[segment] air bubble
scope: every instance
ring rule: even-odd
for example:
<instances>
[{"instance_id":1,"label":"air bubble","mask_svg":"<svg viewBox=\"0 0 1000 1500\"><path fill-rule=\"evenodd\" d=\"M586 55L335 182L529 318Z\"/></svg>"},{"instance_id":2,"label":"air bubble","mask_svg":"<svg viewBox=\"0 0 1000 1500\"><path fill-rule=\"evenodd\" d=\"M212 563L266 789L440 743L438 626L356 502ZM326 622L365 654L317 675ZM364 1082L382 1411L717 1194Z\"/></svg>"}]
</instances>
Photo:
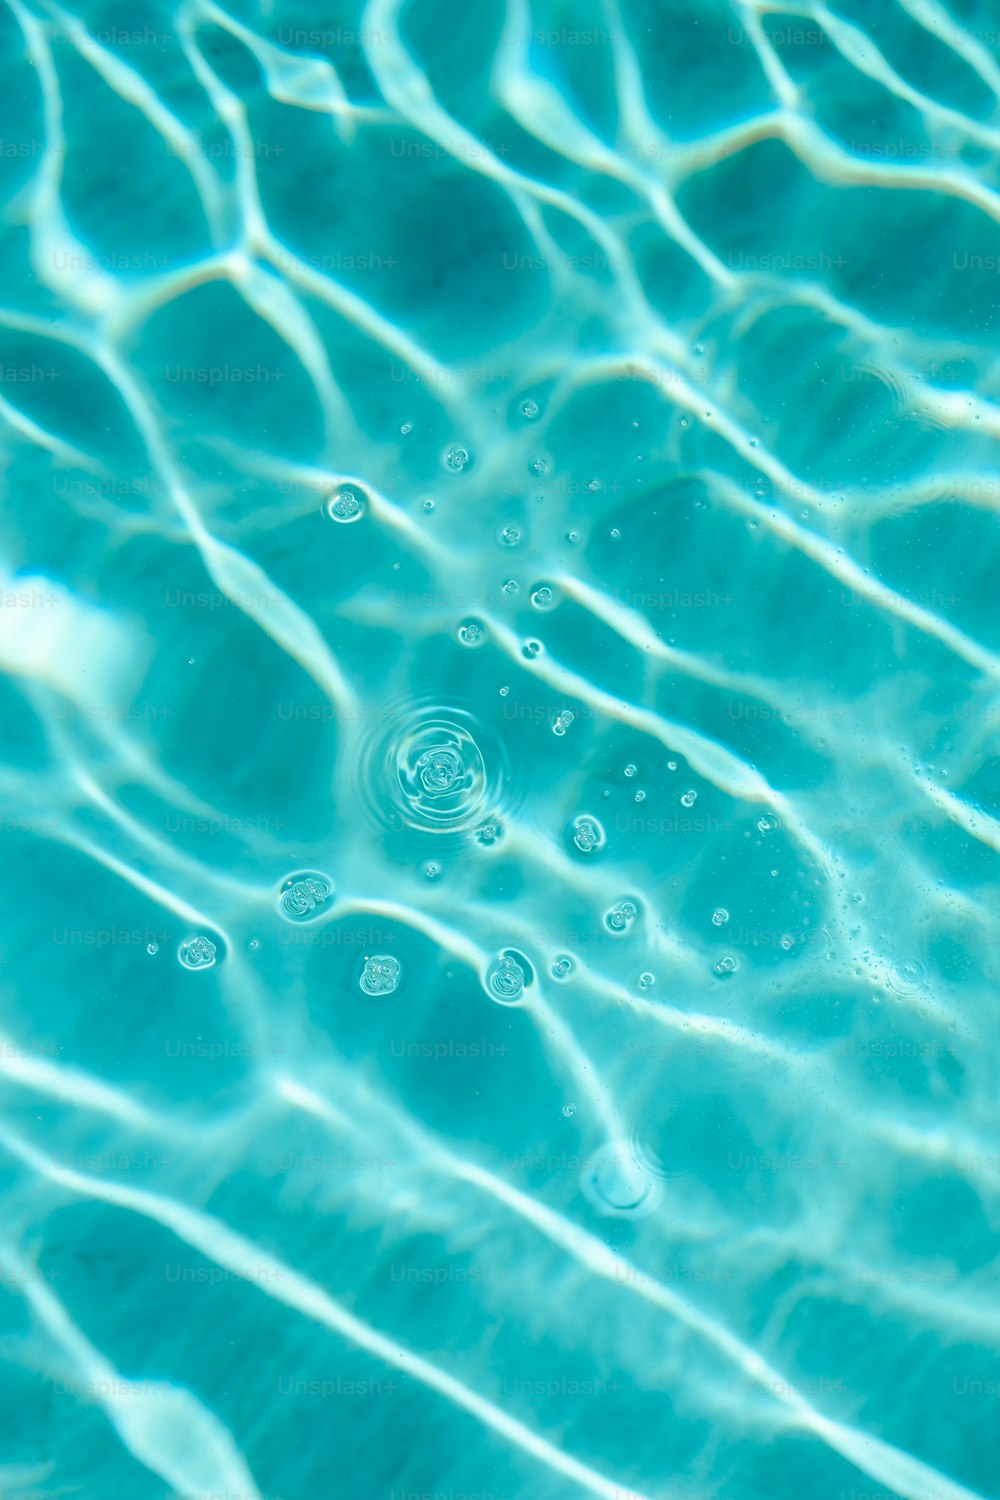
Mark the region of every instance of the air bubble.
<instances>
[{"instance_id":1,"label":"air bubble","mask_svg":"<svg viewBox=\"0 0 1000 1500\"><path fill-rule=\"evenodd\" d=\"M646 792L642 790L635 792L634 799L635 803L640 803L644 801L646 797Z\"/></svg>"},{"instance_id":2,"label":"air bubble","mask_svg":"<svg viewBox=\"0 0 1000 1500\"><path fill-rule=\"evenodd\" d=\"M477 831L476 836L481 845L487 846L491 845L498 841L502 833L502 826L498 823L488 822L480 827Z\"/></svg>"},{"instance_id":3,"label":"air bubble","mask_svg":"<svg viewBox=\"0 0 1000 1500\"><path fill-rule=\"evenodd\" d=\"M404 422L400 428L401 435L406 436L412 432L413 428L413 424L409 422Z\"/></svg>"},{"instance_id":4,"label":"air bubble","mask_svg":"<svg viewBox=\"0 0 1000 1500\"><path fill-rule=\"evenodd\" d=\"M550 972L553 978L560 980L567 978L572 972L574 967L572 959L567 956L561 956L553 962Z\"/></svg>"},{"instance_id":5,"label":"air bubble","mask_svg":"<svg viewBox=\"0 0 1000 1500\"><path fill-rule=\"evenodd\" d=\"M620 538L621 534L620 530L617 528L612 528L609 533L610 538L616 540Z\"/></svg>"},{"instance_id":6,"label":"air bubble","mask_svg":"<svg viewBox=\"0 0 1000 1500\"><path fill-rule=\"evenodd\" d=\"M600 1212L617 1216L629 1216L648 1212L655 1206L657 1199L655 1180L635 1159L627 1142L622 1141L608 1144L594 1153L585 1169L581 1185L586 1197Z\"/></svg>"},{"instance_id":7,"label":"air bubble","mask_svg":"<svg viewBox=\"0 0 1000 1500\"><path fill-rule=\"evenodd\" d=\"M500 687L499 691L499 695L503 697L507 697L510 691L509 686L505 685Z\"/></svg>"},{"instance_id":8,"label":"air bubble","mask_svg":"<svg viewBox=\"0 0 1000 1500\"><path fill-rule=\"evenodd\" d=\"M455 472L460 472L465 469L471 459L469 453L465 448L456 446L448 451L445 456L446 467Z\"/></svg>"},{"instance_id":9,"label":"air bubble","mask_svg":"<svg viewBox=\"0 0 1000 1500\"><path fill-rule=\"evenodd\" d=\"M619 932L627 930L634 922L638 914L638 909L633 901L625 901L605 914L605 923L612 931Z\"/></svg>"},{"instance_id":10,"label":"air bubble","mask_svg":"<svg viewBox=\"0 0 1000 1500\"><path fill-rule=\"evenodd\" d=\"M628 763L624 769L624 775L629 778L634 777L637 773L637 766L633 763Z\"/></svg>"},{"instance_id":11,"label":"air bubble","mask_svg":"<svg viewBox=\"0 0 1000 1500\"><path fill-rule=\"evenodd\" d=\"M259 939L255 938L251 938L247 944L248 951L254 954L258 953L261 949L261 943Z\"/></svg>"},{"instance_id":12,"label":"air bubble","mask_svg":"<svg viewBox=\"0 0 1000 1500\"><path fill-rule=\"evenodd\" d=\"M537 639L532 639L525 642L522 653L527 658L532 659L536 657L541 653L542 647L541 643Z\"/></svg>"},{"instance_id":13,"label":"air bubble","mask_svg":"<svg viewBox=\"0 0 1000 1500\"><path fill-rule=\"evenodd\" d=\"M911 997L926 987L928 979L927 965L918 957L900 959L893 964L886 982L886 988L892 993L902 997Z\"/></svg>"},{"instance_id":14,"label":"air bubble","mask_svg":"<svg viewBox=\"0 0 1000 1500\"><path fill-rule=\"evenodd\" d=\"M320 914L320 910L329 900L333 893L333 882L319 872L305 871L289 877L282 885L279 897L279 912L287 919L298 922L311 920Z\"/></svg>"},{"instance_id":15,"label":"air bubble","mask_svg":"<svg viewBox=\"0 0 1000 1500\"><path fill-rule=\"evenodd\" d=\"M441 876L442 868L436 861L427 861L421 868L425 879L429 881L435 881Z\"/></svg>"},{"instance_id":16,"label":"air bubble","mask_svg":"<svg viewBox=\"0 0 1000 1500\"><path fill-rule=\"evenodd\" d=\"M531 461L529 466L531 471L536 475L541 476L545 475L549 470L549 463L547 459L543 457L538 457Z\"/></svg>"},{"instance_id":17,"label":"air bubble","mask_svg":"<svg viewBox=\"0 0 1000 1500\"><path fill-rule=\"evenodd\" d=\"M735 958L731 956L725 956L714 967L714 973L721 978L730 976L737 970L737 962Z\"/></svg>"},{"instance_id":18,"label":"air bubble","mask_svg":"<svg viewBox=\"0 0 1000 1500\"><path fill-rule=\"evenodd\" d=\"M567 1103L562 1108L562 1113L564 1117L571 1118L576 1114L576 1105L572 1103Z\"/></svg>"},{"instance_id":19,"label":"air bubble","mask_svg":"<svg viewBox=\"0 0 1000 1500\"><path fill-rule=\"evenodd\" d=\"M565 735L567 729L571 726L574 721L574 716L572 712L568 710L563 710L556 717L552 725L552 729L553 733L559 736Z\"/></svg>"},{"instance_id":20,"label":"air bubble","mask_svg":"<svg viewBox=\"0 0 1000 1500\"><path fill-rule=\"evenodd\" d=\"M552 588L546 585L541 585L531 594L531 603L538 609L547 609L551 607L555 600L555 596Z\"/></svg>"},{"instance_id":21,"label":"air bubble","mask_svg":"<svg viewBox=\"0 0 1000 1500\"><path fill-rule=\"evenodd\" d=\"M427 498L422 503L422 509L427 513L433 512L435 508L435 503L433 499Z\"/></svg>"},{"instance_id":22,"label":"air bubble","mask_svg":"<svg viewBox=\"0 0 1000 1500\"><path fill-rule=\"evenodd\" d=\"M759 832L766 834L771 832L778 828L779 824L777 818L769 815L762 815L756 822L756 826Z\"/></svg>"},{"instance_id":23,"label":"air bubble","mask_svg":"<svg viewBox=\"0 0 1000 1500\"><path fill-rule=\"evenodd\" d=\"M329 499L327 506L327 513L332 520L343 523L352 523L361 519L365 512L365 503L353 489L345 488Z\"/></svg>"},{"instance_id":24,"label":"air bubble","mask_svg":"<svg viewBox=\"0 0 1000 1500\"><path fill-rule=\"evenodd\" d=\"M639 987L644 990L650 988L655 982L655 976L648 971L643 973L639 977Z\"/></svg>"},{"instance_id":25,"label":"air bubble","mask_svg":"<svg viewBox=\"0 0 1000 1500\"><path fill-rule=\"evenodd\" d=\"M521 539L521 532L516 526L506 526L500 534L500 541L505 547L512 548L516 547L519 543Z\"/></svg>"},{"instance_id":26,"label":"air bubble","mask_svg":"<svg viewBox=\"0 0 1000 1500\"><path fill-rule=\"evenodd\" d=\"M580 539L580 533L574 529L566 533L566 541L572 544L577 544Z\"/></svg>"},{"instance_id":27,"label":"air bubble","mask_svg":"<svg viewBox=\"0 0 1000 1500\"><path fill-rule=\"evenodd\" d=\"M580 853L589 855L601 849L605 842L604 830L601 825L596 819L582 815L574 821L571 830L572 843Z\"/></svg>"},{"instance_id":28,"label":"air bubble","mask_svg":"<svg viewBox=\"0 0 1000 1500\"><path fill-rule=\"evenodd\" d=\"M683 806L687 808L693 807L697 799L697 792L694 790L688 790L681 796L680 801Z\"/></svg>"},{"instance_id":29,"label":"air bubble","mask_svg":"<svg viewBox=\"0 0 1000 1500\"><path fill-rule=\"evenodd\" d=\"M720 907L713 911L711 920L714 926L719 927L725 926L730 921L729 912L725 909Z\"/></svg>"},{"instance_id":30,"label":"air bubble","mask_svg":"<svg viewBox=\"0 0 1000 1500\"><path fill-rule=\"evenodd\" d=\"M509 596L513 596L518 592L519 586L515 579L506 579L502 585L502 589L503 593Z\"/></svg>"},{"instance_id":31,"label":"air bubble","mask_svg":"<svg viewBox=\"0 0 1000 1500\"><path fill-rule=\"evenodd\" d=\"M483 626L475 620L470 620L462 623L459 627L457 632L459 641L465 646L474 646L482 644L485 637Z\"/></svg>"},{"instance_id":32,"label":"air bubble","mask_svg":"<svg viewBox=\"0 0 1000 1500\"><path fill-rule=\"evenodd\" d=\"M525 399L520 406L520 411L523 416L529 420L536 420L540 413L540 409L538 403L531 399Z\"/></svg>"},{"instance_id":33,"label":"air bubble","mask_svg":"<svg viewBox=\"0 0 1000 1500\"><path fill-rule=\"evenodd\" d=\"M147 946L147 953L154 957L159 951L159 944L155 942L150 942Z\"/></svg>"},{"instance_id":34,"label":"air bubble","mask_svg":"<svg viewBox=\"0 0 1000 1500\"><path fill-rule=\"evenodd\" d=\"M516 1004L522 997L526 979L525 971L517 957L508 952L500 955L491 967L487 980L487 986L493 998L505 1004Z\"/></svg>"},{"instance_id":35,"label":"air bubble","mask_svg":"<svg viewBox=\"0 0 1000 1500\"><path fill-rule=\"evenodd\" d=\"M191 970L210 968L216 963L217 946L207 938L199 935L181 945L178 956L182 965Z\"/></svg>"},{"instance_id":36,"label":"air bubble","mask_svg":"<svg viewBox=\"0 0 1000 1500\"><path fill-rule=\"evenodd\" d=\"M596 478L593 478L585 484L585 487L588 492L595 493L600 491L602 487L602 481Z\"/></svg>"},{"instance_id":37,"label":"air bubble","mask_svg":"<svg viewBox=\"0 0 1000 1500\"><path fill-rule=\"evenodd\" d=\"M401 972L400 960L391 955L374 955L365 958L363 971L360 977L359 984L363 992L371 996L391 994L398 988Z\"/></svg>"}]
</instances>

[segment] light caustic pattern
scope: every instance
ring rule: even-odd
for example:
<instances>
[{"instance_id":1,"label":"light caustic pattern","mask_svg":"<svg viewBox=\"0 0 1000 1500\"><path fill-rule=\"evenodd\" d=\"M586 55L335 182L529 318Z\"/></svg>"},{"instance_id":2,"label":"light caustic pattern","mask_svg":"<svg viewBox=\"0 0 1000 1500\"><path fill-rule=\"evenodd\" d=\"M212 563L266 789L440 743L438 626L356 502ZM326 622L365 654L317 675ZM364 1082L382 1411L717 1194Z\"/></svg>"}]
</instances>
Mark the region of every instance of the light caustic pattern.
<instances>
[{"instance_id":1,"label":"light caustic pattern","mask_svg":"<svg viewBox=\"0 0 1000 1500\"><path fill-rule=\"evenodd\" d=\"M1 992L0 1487L12 1496L234 1496L781 1497L997 1495L997 855L1000 845L996 580L1000 53L987 4L896 0L788 5L662 3L333 5L181 3L175 10L7 0L2 13L0 381L4 877Z\"/></svg>"}]
</instances>

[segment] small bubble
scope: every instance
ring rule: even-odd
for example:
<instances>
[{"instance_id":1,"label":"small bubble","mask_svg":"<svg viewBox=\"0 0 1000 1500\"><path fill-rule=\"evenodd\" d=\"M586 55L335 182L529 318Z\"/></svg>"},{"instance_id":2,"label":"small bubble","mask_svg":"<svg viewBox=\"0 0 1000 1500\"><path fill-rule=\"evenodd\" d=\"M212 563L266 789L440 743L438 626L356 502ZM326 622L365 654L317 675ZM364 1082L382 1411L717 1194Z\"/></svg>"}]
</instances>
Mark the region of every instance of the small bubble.
<instances>
[{"instance_id":1,"label":"small bubble","mask_svg":"<svg viewBox=\"0 0 1000 1500\"><path fill-rule=\"evenodd\" d=\"M156 955L159 951L159 944L155 942L150 942L147 946L147 953L151 955Z\"/></svg>"},{"instance_id":2,"label":"small bubble","mask_svg":"<svg viewBox=\"0 0 1000 1500\"><path fill-rule=\"evenodd\" d=\"M643 790L638 790L634 796L634 800L636 803L640 803L644 801L646 797L646 792Z\"/></svg>"},{"instance_id":3,"label":"small bubble","mask_svg":"<svg viewBox=\"0 0 1000 1500\"><path fill-rule=\"evenodd\" d=\"M628 763L624 769L624 775L629 778L634 777L637 773L637 766L633 763Z\"/></svg>"},{"instance_id":4,"label":"small bubble","mask_svg":"<svg viewBox=\"0 0 1000 1500\"><path fill-rule=\"evenodd\" d=\"M433 499L427 498L422 503L422 509L427 513L432 512L435 508L435 503Z\"/></svg>"},{"instance_id":5,"label":"small bubble","mask_svg":"<svg viewBox=\"0 0 1000 1500\"><path fill-rule=\"evenodd\" d=\"M766 834L775 830L778 826L778 821L775 817L767 815L763 815L756 821L756 826L759 832Z\"/></svg>"},{"instance_id":6,"label":"small bubble","mask_svg":"<svg viewBox=\"0 0 1000 1500\"><path fill-rule=\"evenodd\" d=\"M550 971L553 977L560 980L566 978L573 970L573 961L567 956L561 956L553 962Z\"/></svg>"},{"instance_id":7,"label":"small bubble","mask_svg":"<svg viewBox=\"0 0 1000 1500\"><path fill-rule=\"evenodd\" d=\"M520 410L521 414L529 420L535 420L540 414L539 404L532 399L526 399L521 403Z\"/></svg>"},{"instance_id":8,"label":"small bubble","mask_svg":"<svg viewBox=\"0 0 1000 1500\"><path fill-rule=\"evenodd\" d=\"M564 1117L571 1118L576 1114L576 1106L572 1103L567 1103L562 1108L562 1113Z\"/></svg>"},{"instance_id":9,"label":"small bubble","mask_svg":"<svg viewBox=\"0 0 1000 1500\"><path fill-rule=\"evenodd\" d=\"M181 945L179 952L179 960L184 967L194 970L212 967L216 961L217 946L206 938L201 936L197 936Z\"/></svg>"},{"instance_id":10,"label":"small bubble","mask_svg":"<svg viewBox=\"0 0 1000 1500\"><path fill-rule=\"evenodd\" d=\"M731 956L725 956L714 967L714 973L721 978L730 976L737 970L737 962L735 958Z\"/></svg>"},{"instance_id":11,"label":"small bubble","mask_svg":"<svg viewBox=\"0 0 1000 1500\"><path fill-rule=\"evenodd\" d=\"M509 686L504 685L500 687L499 691L499 695L503 697L508 696L510 691Z\"/></svg>"},{"instance_id":12,"label":"small bubble","mask_svg":"<svg viewBox=\"0 0 1000 1500\"><path fill-rule=\"evenodd\" d=\"M791 935L785 934L780 938L780 945L783 950L787 951L791 950L794 945L794 940Z\"/></svg>"},{"instance_id":13,"label":"small bubble","mask_svg":"<svg viewBox=\"0 0 1000 1500\"><path fill-rule=\"evenodd\" d=\"M552 588L546 585L541 585L531 594L531 603L538 609L548 609L554 603L554 594Z\"/></svg>"},{"instance_id":14,"label":"small bubble","mask_svg":"<svg viewBox=\"0 0 1000 1500\"><path fill-rule=\"evenodd\" d=\"M649 988L655 983L655 976L648 971L643 973L639 977L639 987L645 990Z\"/></svg>"},{"instance_id":15,"label":"small bubble","mask_svg":"<svg viewBox=\"0 0 1000 1500\"><path fill-rule=\"evenodd\" d=\"M612 528L609 534L611 539L618 540L622 534L618 528Z\"/></svg>"},{"instance_id":16,"label":"small bubble","mask_svg":"<svg viewBox=\"0 0 1000 1500\"><path fill-rule=\"evenodd\" d=\"M680 418L680 423L681 427L686 428L690 425L690 419L685 416Z\"/></svg>"},{"instance_id":17,"label":"small bubble","mask_svg":"<svg viewBox=\"0 0 1000 1500\"><path fill-rule=\"evenodd\" d=\"M515 595L519 591L519 586L516 580L512 579L506 579L502 585L502 589L503 593L509 596Z\"/></svg>"},{"instance_id":18,"label":"small bubble","mask_svg":"<svg viewBox=\"0 0 1000 1500\"><path fill-rule=\"evenodd\" d=\"M721 927L725 925L729 922L729 912L724 908L719 907L713 911L711 921L717 927Z\"/></svg>"},{"instance_id":19,"label":"small bubble","mask_svg":"<svg viewBox=\"0 0 1000 1500\"><path fill-rule=\"evenodd\" d=\"M695 803L697 799L697 792L694 790L688 790L681 796L680 801L682 805L688 808L692 807Z\"/></svg>"},{"instance_id":20,"label":"small bubble","mask_svg":"<svg viewBox=\"0 0 1000 1500\"><path fill-rule=\"evenodd\" d=\"M467 450L462 447L455 447L446 452L445 461L448 468L456 473L465 469L469 462L470 456Z\"/></svg>"},{"instance_id":21,"label":"small bubble","mask_svg":"<svg viewBox=\"0 0 1000 1500\"><path fill-rule=\"evenodd\" d=\"M531 639L525 643L522 654L527 658L532 659L538 656L542 649L541 643L537 640Z\"/></svg>"},{"instance_id":22,"label":"small bubble","mask_svg":"<svg viewBox=\"0 0 1000 1500\"><path fill-rule=\"evenodd\" d=\"M752 447L758 447L758 440L755 438L749 438L749 445Z\"/></svg>"},{"instance_id":23,"label":"small bubble","mask_svg":"<svg viewBox=\"0 0 1000 1500\"><path fill-rule=\"evenodd\" d=\"M365 508L363 503L354 490L344 488L329 500L327 510L331 519L338 522L347 523L356 522L363 516Z\"/></svg>"},{"instance_id":24,"label":"small bubble","mask_svg":"<svg viewBox=\"0 0 1000 1500\"><path fill-rule=\"evenodd\" d=\"M521 532L516 526L506 526L500 534L500 541L505 547L512 548L516 547L519 543L521 539Z\"/></svg>"},{"instance_id":25,"label":"small bubble","mask_svg":"<svg viewBox=\"0 0 1000 1500\"><path fill-rule=\"evenodd\" d=\"M593 478L587 482L586 481L585 487L588 492L595 493L600 491L602 487L602 481L596 478Z\"/></svg>"},{"instance_id":26,"label":"small bubble","mask_svg":"<svg viewBox=\"0 0 1000 1500\"><path fill-rule=\"evenodd\" d=\"M406 422L401 425L400 430L401 435L406 436L412 432L413 428L413 424L409 422Z\"/></svg>"},{"instance_id":27,"label":"small bubble","mask_svg":"<svg viewBox=\"0 0 1000 1500\"><path fill-rule=\"evenodd\" d=\"M671 771L676 771L677 767L677 762L672 760L667 762L667 769Z\"/></svg>"},{"instance_id":28,"label":"small bubble","mask_svg":"<svg viewBox=\"0 0 1000 1500\"><path fill-rule=\"evenodd\" d=\"M422 870L425 879L431 881L435 881L441 876L442 870L441 866L437 863L433 861L428 861L423 865Z\"/></svg>"},{"instance_id":29,"label":"small bubble","mask_svg":"<svg viewBox=\"0 0 1000 1500\"><path fill-rule=\"evenodd\" d=\"M375 955L364 959L364 968L359 981L360 987L364 993L373 996L393 993L398 985L401 972L400 961L391 955Z\"/></svg>"},{"instance_id":30,"label":"small bubble","mask_svg":"<svg viewBox=\"0 0 1000 1500\"><path fill-rule=\"evenodd\" d=\"M468 646L475 646L481 644L485 638L485 631L478 621L470 620L462 623L457 630L458 638L461 643Z\"/></svg>"},{"instance_id":31,"label":"small bubble","mask_svg":"<svg viewBox=\"0 0 1000 1500\"><path fill-rule=\"evenodd\" d=\"M575 530L571 530L566 533L566 541L572 544L577 544L580 539L580 533Z\"/></svg>"},{"instance_id":32,"label":"small bubble","mask_svg":"<svg viewBox=\"0 0 1000 1500\"><path fill-rule=\"evenodd\" d=\"M539 476L545 475L549 469L549 461L543 457L539 457L532 460L529 465L531 472Z\"/></svg>"},{"instance_id":33,"label":"small bubble","mask_svg":"<svg viewBox=\"0 0 1000 1500\"><path fill-rule=\"evenodd\" d=\"M261 943L259 939L255 938L251 938L248 942L247 946L249 951L255 954L261 950Z\"/></svg>"}]
</instances>

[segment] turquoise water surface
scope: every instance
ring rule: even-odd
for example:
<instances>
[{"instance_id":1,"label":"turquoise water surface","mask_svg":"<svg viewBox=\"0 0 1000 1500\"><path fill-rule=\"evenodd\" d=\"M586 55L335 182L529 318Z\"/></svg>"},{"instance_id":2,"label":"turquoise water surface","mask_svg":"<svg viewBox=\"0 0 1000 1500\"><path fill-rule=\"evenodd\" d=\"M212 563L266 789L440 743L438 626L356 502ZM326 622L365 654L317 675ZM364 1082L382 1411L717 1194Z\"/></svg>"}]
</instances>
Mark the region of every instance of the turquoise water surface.
<instances>
[{"instance_id":1,"label":"turquoise water surface","mask_svg":"<svg viewBox=\"0 0 1000 1500\"><path fill-rule=\"evenodd\" d=\"M0 724L0 964L0 1500L996 1500L1000 1495L1000 912L1000 549L1000 13L984 0L814 0L778 11L756 0L469 1L181 0L175 5L8 0L0 10Z\"/></svg>"}]
</instances>

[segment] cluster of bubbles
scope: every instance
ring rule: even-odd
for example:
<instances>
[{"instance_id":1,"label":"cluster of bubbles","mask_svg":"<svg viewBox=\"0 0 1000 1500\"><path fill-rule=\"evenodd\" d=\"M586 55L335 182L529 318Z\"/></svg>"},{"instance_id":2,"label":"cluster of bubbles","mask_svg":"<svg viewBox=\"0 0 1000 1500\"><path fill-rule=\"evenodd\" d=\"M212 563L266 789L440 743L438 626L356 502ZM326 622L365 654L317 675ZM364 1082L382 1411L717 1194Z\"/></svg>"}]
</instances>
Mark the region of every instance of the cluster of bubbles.
<instances>
[{"instance_id":1,"label":"cluster of bubbles","mask_svg":"<svg viewBox=\"0 0 1000 1500\"><path fill-rule=\"evenodd\" d=\"M353 489L344 488L331 497L327 505L327 513L332 520L343 523L349 523L359 521L365 512L365 503Z\"/></svg>"},{"instance_id":2,"label":"cluster of bubbles","mask_svg":"<svg viewBox=\"0 0 1000 1500\"><path fill-rule=\"evenodd\" d=\"M624 769L624 775L628 778L633 778L637 773L637 766L633 763L628 763Z\"/></svg>"},{"instance_id":3,"label":"cluster of bubbles","mask_svg":"<svg viewBox=\"0 0 1000 1500\"><path fill-rule=\"evenodd\" d=\"M621 932L627 930L635 920L638 914L638 909L634 902L627 900L610 910L605 917L606 924L612 931Z\"/></svg>"},{"instance_id":4,"label":"cluster of bubbles","mask_svg":"<svg viewBox=\"0 0 1000 1500\"><path fill-rule=\"evenodd\" d=\"M333 884L327 877L315 872L303 872L288 878L283 884L279 898L279 907L281 914L290 920L299 922L312 919L329 900L333 891Z\"/></svg>"},{"instance_id":5,"label":"cluster of bubbles","mask_svg":"<svg viewBox=\"0 0 1000 1500\"><path fill-rule=\"evenodd\" d=\"M762 815L756 822L756 826L759 832L763 834L767 834L777 829L779 825L777 818L771 815Z\"/></svg>"},{"instance_id":6,"label":"cluster of bubbles","mask_svg":"<svg viewBox=\"0 0 1000 1500\"><path fill-rule=\"evenodd\" d=\"M735 958L731 956L725 956L718 961L714 966L714 972L718 977L723 978L731 976L737 969L737 962Z\"/></svg>"},{"instance_id":7,"label":"cluster of bubbles","mask_svg":"<svg viewBox=\"0 0 1000 1500\"><path fill-rule=\"evenodd\" d=\"M541 642L535 639L530 639L524 643L522 654L529 659L533 659L541 653L542 647Z\"/></svg>"},{"instance_id":8,"label":"cluster of bubbles","mask_svg":"<svg viewBox=\"0 0 1000 1500\"><path fill-rule=\"evenodd\" d=\"M572 826L572 843L581 854L591 854L603 847L605 840L604 832L600 824L596 819L589 817L578 817Z\"/></svg>"},{"instance_id":9,"label":"cluster of bubbles","mask_svg":"<svg viewBox=\"0 0 1000 1500\"><path fill-rule=\"evenodd\" d=\"M500 534L500 540L503 545L509 548L514 548L520 543L522 534L518 527L511 525L504 528Z\"/></svg>"},{"instance_id":10,"label":"cluster of bubbles","mask_svg":"<svg viewBox=\"0 0 1000 1500\"><path fill-rule=\"evenodd\" d=\"M457 631L459 641L464 645L475 646L482 644L485 637L484 627L477 621L470 620L462 622Z\"/></svg>"},{"instance_id":11,"label":"cluster of bubbles","mask_svg":"<svg viewBox=\"0 0 1000 1500\"><path fill-rule=\"evenodd\" d=\"M518 958L511 952L505 952L497 957L490 969L487 982L489 990L494 998L506 1004L515 1004L522 996L526 981L525 970Z\"/></svg>"},{"instance_id":12,"label":"cluster of bubbles","mask_svg":"<svg viewBox=\"0 0 1000 1500\"><path fill-rule=\"evenodd\" d=\"M198 935L182 944L179 951L179 960L184 967L193 970L209 968L216 963L217 947L209 938Z\"/></svg>"},{"instance_id":13,"label":"cluster of bubbles","mask_svg":"<svg viewBox=\"0 0 1000 1500\"><path fill-rule=\"evenodd\" d=\"M655 976L650 972L647 971L640 974L638 982L640 988L644 990L651 988L655 981Z\"/></svg>"},{"instance_id":14,"label":"cluster of bubbles","mask_svg":"<svg viewBox=\"0 0 1000 1500\"><path fill-rule=\"evenodd\" d=\"M485 823L477 830L476 837L481 844L487 846L491 845L498 841L502 834L502 826L497 822L490 821Z\"/></svg>"},{"instance_id":15,"label":"cluster of bubbles","mask_svg":"<svg viewBox=\"0 0 1000 1500\"><path fill-rule=\"evenodd\" d=\"M551 966L551 973L553 977L559 980L565 979L572 973L574 966L572 959L564 955L556 959Z\"/></svg>"},{"instance_id":16,"label":"cluster of bubbles","mask_svg":"<svg viewBox=\"0 0 1000 1500\"><path fill-rule=\"evenodd\" d=\"M515 579L511 578L504 581L502 585L502 592L508 596L513 596L518 592L519 586Z\"/></svg>"},{"instance_id":17,"label":"cluster of bubbles","mask_svg":"<svg viewBox=\"0 0 1000 1500\"><path fill-rule=\"evenodd\" d=\"M886 981L886 988L893 994L903 997L913 996L926 987L929 976L928 966L921 958L914 957L901 959L893 964Z\"/></svg>"},{"instance_id":18,"label":"cluster of bubbles","mask_svg":"<svg viewBox=\"0 0 1000 1500\"><path fill-rule=\"evenodd\" d=\"M529 420L536 420L540 414L540 408L537 402L529 398L521 402L520 409L522 415Z\"/></svg>"},{"instance_id":19,"label":"cluster of bubbles","mask_svg":"<svg viewBox=\"0 0 1000 1500\"><path fill-rule=\"evenodd\" d=\"M531 594L531 602L535 608L542 610L551 608L555 601L555 592L549 585L541 584Z\"/></svg>"},{"instance_id":20,"label":"cluster of bubbles","mask_svg":"<svg viewBox=\"0 0 1000 1500\"><path fill-rule=\"evenodd\" d=\"M692 789L682 794L680 800L681 804L687 808L693 807L697 799L697 792Z\"/></svg>"},{"instance_id":21,"label":"cluster of bubbles","mask_svg":"<svg viewBox=\"0 0 1000 1500\"><path fill-rule=\"evenodd\" d=\"M713 911L711 920L714 926L719 927L725 926L730 920L728 910L720 907Z\"/></svg>"},{"instance_id":22,"label":"cluster of bubbles","mask_svg":"<svg viewBox=\"0 0 1000 1500\"><path fill-rule=\"evenodd\" d=\"M531 472L538 476L543 476L549 471L549 463L546 458L541 456L532 460L529 465Z\"/></svg>"},{"instance_id":23,"label":"cluster of bubbles","mask_svg":"<svg viewBox=\"0 0 1000 1500\"><path fill-rule=\"evenodd\" d=\"M558 736L563 736L574 721L574 716L572 712L568 710L563 710L556 717L552 725L552 733Z\"/></svg>"},{"instance_id":24,"label":"cluster of bubbles","mask_svg":"<svg viewBox=\"0 0 1000 1500\"><path fill-rule=\"evenodd\" d=\"M361 990L370 996L391 994L397 989L401 974L401 966L399 960L391 955L374 955L365 958L363 971L359 981Z\"/></svg>"},{"instance_id":25,"label":"cluster of bubbles","mask_svg":"<svg viewBox=\"0 0 1000 1500\"><path fill-rule=\"evenodd\" d=\"M456 446L448 451L445 456L446 467L455 472L460 472L465 469L470 460L469 452L464 447Z\"/></svg>"},{"instance_id":26,"label":"cluster of bubbles","mask_svg":"<svg viewBox=\"0 0 1000 1500\"><path fill-rule=\"evenodd\" d=\"M482 754L468 729L462 724L443 719L431 719L419 724L405 734L395 749L395 780L402 811L411 825L431 830L445 830L465 826L478 819L486 793L486 772Z\"/></svg>"}]
</instances>

